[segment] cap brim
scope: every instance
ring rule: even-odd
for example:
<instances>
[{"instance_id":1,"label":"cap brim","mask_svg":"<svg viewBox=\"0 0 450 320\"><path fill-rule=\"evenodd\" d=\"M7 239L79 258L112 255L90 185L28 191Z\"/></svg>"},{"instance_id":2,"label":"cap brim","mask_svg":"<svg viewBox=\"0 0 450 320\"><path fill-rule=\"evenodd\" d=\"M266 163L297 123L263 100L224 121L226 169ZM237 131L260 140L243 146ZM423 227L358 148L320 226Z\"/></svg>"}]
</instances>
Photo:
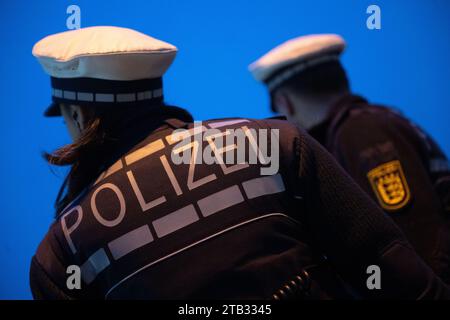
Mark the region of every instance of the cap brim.
<instances>
[{"instance_id":1,"label":"cap brim","mask_svg":"<svg viewBox=\"0 0 450 320\"><path fill-rule=\"evenodd\" d=\"M48 117L52 117L61 116L61 113L60 108L58 103L54 102L45 110L44 115L44 116Z\"/></svg>"}]
</instances>

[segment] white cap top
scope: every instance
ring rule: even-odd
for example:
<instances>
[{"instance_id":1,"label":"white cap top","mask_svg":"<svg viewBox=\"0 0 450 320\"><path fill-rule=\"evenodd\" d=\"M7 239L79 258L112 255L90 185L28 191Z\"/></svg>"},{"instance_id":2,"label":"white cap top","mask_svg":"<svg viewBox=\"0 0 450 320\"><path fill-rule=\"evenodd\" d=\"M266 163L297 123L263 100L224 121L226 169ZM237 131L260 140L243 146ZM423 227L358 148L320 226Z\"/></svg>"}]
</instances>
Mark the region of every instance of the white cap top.
<instances>
[{"instance_id":1,"label":"white cap top","mask_svg":"<svg viewBox=\"0 0 450 320\"><path fill-rule=\"evenodd\" d=\"M85 77L99 79L124 81L154 78L158 78L163 75L174 60L177 50L175 46L130 29L117 27L103 26L96 26L69 31L47 36L34 45L32 53L38 59L46 73L55 78L78 78Z\"/></svg>"},{"instance_id":2,"label":"white cap top","mask_svg":"<svg viewBox=\"0 0 450 320\"><path fill-rule=\"evenodd\" d=\"M267 82L270 90L275 87L292 76L313 65L333 59L337 59L344 49L346 44L344 40L341 36L334 34L321 34L313 35L303 36L289 40L273 49L249 66L249 70L257 81ZM282 74L276 74L283 70ZM291 66L294 68L287 68Z\"/></svg>"}]
</instances>

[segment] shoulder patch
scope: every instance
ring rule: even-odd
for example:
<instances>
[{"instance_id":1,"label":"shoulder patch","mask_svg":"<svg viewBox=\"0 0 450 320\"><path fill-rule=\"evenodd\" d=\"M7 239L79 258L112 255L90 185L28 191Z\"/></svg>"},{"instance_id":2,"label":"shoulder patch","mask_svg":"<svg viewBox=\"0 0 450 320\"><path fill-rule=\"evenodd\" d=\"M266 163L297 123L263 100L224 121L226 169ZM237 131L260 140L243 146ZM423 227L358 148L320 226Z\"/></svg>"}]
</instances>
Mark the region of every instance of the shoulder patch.
<instances>
[{"instance_id":1,"label":"shoulder patch","mask_svg":"<svg viewBox=\"0 0 450 320\"><path fill-rule=\"evenodd\" d=\"M369 171L367 175L373 190L377 197L379 203L383 209L390 210L397 210L403 208L409 201L411 197L410 192L400 161L394 160L380 165Z\"/></svg>"}]
</instances>

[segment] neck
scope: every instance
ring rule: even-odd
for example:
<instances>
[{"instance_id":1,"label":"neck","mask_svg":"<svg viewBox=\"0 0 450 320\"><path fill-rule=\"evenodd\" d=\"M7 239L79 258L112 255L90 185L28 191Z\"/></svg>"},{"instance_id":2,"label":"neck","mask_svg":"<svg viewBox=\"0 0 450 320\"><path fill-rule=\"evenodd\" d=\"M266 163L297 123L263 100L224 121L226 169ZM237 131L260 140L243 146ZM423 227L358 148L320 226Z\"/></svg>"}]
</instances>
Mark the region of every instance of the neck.
<instances>
[{"instance_id":1,"label":"neck","mask_svg":"<svg viewBox=\"0 0 450 320\"><path fill-rule=\"evenodd\" d=\"M334 94L330 94L317 96L299 96L294 98L294 103L296 110L296 116L295 114L296 121L300 126L307 130L310 130L315 127L326 121L328 117L331 108L345 93L338 93Z\"/></svg>"},{"instance_id":2,"label":"neck","mask_svg":"<svg viewBox=\"0 0 450 320\"><path fill-rule=\"evenodd\" d=\"M180 108L165 105L163 106L159 106L153 110L149 109L141 109L134 111L132 116L120 119L114 125L113 133L117 143L117 151L119 154L128 149L147 137L151 132L161 127L166 125L165 120L172 118L175 118L187 122L192 122L193 120L191 115L185 110Z\"/></svg>"}]
</instances>

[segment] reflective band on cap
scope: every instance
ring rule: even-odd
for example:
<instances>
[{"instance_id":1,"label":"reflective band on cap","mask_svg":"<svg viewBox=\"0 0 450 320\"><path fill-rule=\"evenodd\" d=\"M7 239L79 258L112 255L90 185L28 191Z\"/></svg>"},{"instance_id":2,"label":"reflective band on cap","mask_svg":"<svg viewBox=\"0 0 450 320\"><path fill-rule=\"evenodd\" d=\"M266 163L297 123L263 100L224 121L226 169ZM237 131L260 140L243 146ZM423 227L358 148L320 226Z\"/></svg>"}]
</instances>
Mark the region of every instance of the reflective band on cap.
<instances>
[{"instance_id":1,"label":"reflective band on cap","mask_svg":"<svg viewBox=\"0 0 450 320\"><path fill-rule=\"evenodd\" d=\"M136 94L134 93L128 93L124 94L117 94L116 97L116 101L120 103L121 102L131 102L136 101Z\"/></svg>"},{"instance_id":2,"label":"reflective band on cap","mask_svg":"<svg viewBox=\"0 0 450 320\"><path fill-rule=\"evenodd\" d=\"M79 92L78 91L77 96L79 101L90 101L90 102L94 101L94 95L93 93Z\"/></svg>"},{"instance_id":3,"label":"reflective band on cap","mask_svg":"<svg viewBox=\"0 0 450 320\"><path fill-rule=\"evenodd\" d=\"M95 95L95 101L100 102L114 102L114 94L106 94L98 93L96 94Z\"/></svg>"},{"instance_id":4,"label":"reflective band on cap","mask_svg":"<svg viewBox=\"0 0 450 320\"><path fill-rule=\"evenodd\" d=\"M308 60L288 68L286 70L271 78L266 83L268 87L269 91L272 91L278 87L284 82L288 80L297 74L301 72L310 67L326 62L339 59L339 55L334 54L332 55L327 55L319 57L315 59Z\"/></svg>"},{"instance_id":5,"label":"reflective band on cap","mask_svg":"<svg viewBox=\"0 0 450 320\"><path fill-rule=\"evenodd\" d=\"M138 101L145 100L153 98L152 97L153 92L151 90L147 90L149 91L139 92L137 93L137 97Z\"/></svg>"},{"instance_id":6,"label":"reflective band on cap","mask_svg":"<svg viewBox=\"0 0 450 320\"><path fill-rule=\"evenodd\" d=\"M63 91L59 89L53 89L52 92L52 94L54 97L61 98L63 97Z\"/></svg>"},{"instance_id":7,"label":"reflective band on cap","mask_svg":"<svg viewBox=\"0 0 450 320\"><path fill-rule=\"evenodd\" d=\"M76 93L72 91L63 91L63 96L65 99L76 100Z\"/></svg>"},{"instance_id":8,"label":"reflective band on cap","mask_svg":"<svg viewBox=\"0 0 450 320\"><path fill-rule=\"evenodd\" d=\"M157 98L162 97L162 88L154 90L149 90L140 92L130 93L119 93L115 94L109 93L102 93L80 92L70 91L52 88L52 96L56 98L61 98L75 101L94 102L94 96L95 98L95 102L116 103L126 103L138 101L150 100L153 98Z\"/></svg>"}]
</instances>

